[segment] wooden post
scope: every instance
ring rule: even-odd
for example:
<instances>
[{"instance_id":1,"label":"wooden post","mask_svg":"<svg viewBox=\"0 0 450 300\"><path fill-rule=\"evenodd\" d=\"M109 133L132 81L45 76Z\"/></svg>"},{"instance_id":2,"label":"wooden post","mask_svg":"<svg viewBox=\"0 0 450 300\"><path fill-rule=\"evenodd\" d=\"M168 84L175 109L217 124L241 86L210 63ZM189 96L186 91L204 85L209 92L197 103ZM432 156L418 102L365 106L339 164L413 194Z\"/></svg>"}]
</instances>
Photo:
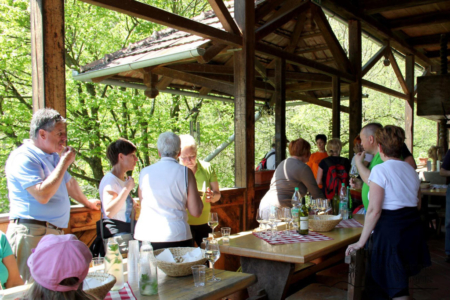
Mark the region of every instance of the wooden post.
<instances>
[{"instance_id":1,"label":"wooden post","mask_svg":"<svg viewBox=\"0 0 450 300\"><path fill-rule=\"evenodd\" d=\"M349 123L349 141L352 141L360 132L362 125L362 86L361 67L362 63L361 30L361 24L359 20L349 20L349 58L353 69L353 73L356 77L356 81L350 84L350 99L349 104L350 108ZM353 157L353 147L349 145L349 157Z\"/></svg>"},{"instance_id":2,"label":"wooden post","mask_svg":"<svg viewBox=\"0 0 450 300\"><path fill-rule=\"evenodd\" d=\"M276 166L278 166L286 157L286 87L286 75L285 70L286 64L284 59L280 58L276 58L275 63L275 95L274 93L275 101L275 134Z\"/></svg>"},{"instance_id":3,"label":"wooden post","mask_svg":"<svg viewBox=\"0 0 450 300\"><path fill-rule=\"evenodd\" d=\"M408 99L405 103L405 142L407 146L411 153L413 153L413 146L414 112L414 78L415 80L414 73L414 63L415 65L414 55L407 55L405 61L405 79L406 85L408 92Z\"/></svg>"},{"instance_id":4,"label":"wooden post","mask_svg":"<svg viewBox=\"0 0 450 300\"><path fill-rule=\"evenodd\" d=\"M33 101L33 111L46 107L52 108L58 111L62 116L66 117L65 64L64 25L64 0L31 0L31 9L30 13L31 17L32 87Z\"/></svg>"},{"instance_id":5,"label":"wooden post","mask_svg":"<svg viewBox=\"0 0 450 300\"><path fill-rule=\"evenodd\" d=\"M340 116L340 93L340 77L336 76L333 76L332 79L332 137L341 139L340 134L341 119Z\"/></svg>"},{"instance_id":6,"label":"wooden post","mask_svg":"<svg viewBox=\"0 0 450 300\"><path fill-rule=\"evenodd\" d=\"M248 220L253 220L255 212L253 205L255 193L254 187L255 181L255 155L254 151L255 145L255 110L254 101L255 89L254 85L255 77L255 39L254 26L255 14L254 1L250 0L235 0L235 19L242 33L243 39L243 43L242 50L235 52L234 57L235 106L235 182L236 186L247 188L246 197L244 203L244 212L243 221L244 230L247 230Z\"/></svg>"}]
</instances>

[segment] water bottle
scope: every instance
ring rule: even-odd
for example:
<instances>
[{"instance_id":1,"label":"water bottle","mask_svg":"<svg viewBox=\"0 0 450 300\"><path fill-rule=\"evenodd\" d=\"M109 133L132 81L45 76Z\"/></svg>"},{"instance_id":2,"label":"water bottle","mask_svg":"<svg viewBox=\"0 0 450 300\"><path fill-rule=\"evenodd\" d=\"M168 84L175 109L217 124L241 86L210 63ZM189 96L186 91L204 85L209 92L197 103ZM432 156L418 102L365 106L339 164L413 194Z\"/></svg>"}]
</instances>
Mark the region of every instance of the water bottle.
<instances>
[{"instance_id":1,"label":"water bottle","mask_svg":"<svg viewBox=\"0 0 450 300\"><path fill-rule=\"evenodd\" d=\"M348 201L347 194L347 190L344 183L342 183L342 184L339 195L340 200L339 205L339 212L344 220L348 219L348 204L347 199Z\"/></svg>"},{"instance_id":2,"label":"water bottle","mask_svg":"<svg viewBox=\"0 0 450 300\"><path fill-rule=\"evenodd\" d=\"M300 206L301 204L301 196L299 192L299 188L297 187L295 187L295 189L294 193L292 197L291 203L293 208L296 207Z\"/></svg>"},{"instance_id":3,"label":"water bottle","mask_svg":"<svg viewBox=\"0 0 450 300\"><path fill-rule=\"evenodd\" d=\"M122 289L124 286L125 280L124 282L123 260L122 256L120 252L118 243L116 242L114 238L109 238L107 245L107 251L105 255L105 269L106 273L113 275L116 279L116 283L111 290L116 291Z\"/></svg>"},{"instance_id":4,"label":"water bottle","mask_svg":"<svg viewBox=\"0 0 450 300\"><path fill-rule=\"evenodd\" d=\"M141 295L149 296L158 294L158 283L157 266L156 259L154 256L153 249L149 241L143 241L140 252L139 263L139 288Z\"/></svg>"}]
</instances>

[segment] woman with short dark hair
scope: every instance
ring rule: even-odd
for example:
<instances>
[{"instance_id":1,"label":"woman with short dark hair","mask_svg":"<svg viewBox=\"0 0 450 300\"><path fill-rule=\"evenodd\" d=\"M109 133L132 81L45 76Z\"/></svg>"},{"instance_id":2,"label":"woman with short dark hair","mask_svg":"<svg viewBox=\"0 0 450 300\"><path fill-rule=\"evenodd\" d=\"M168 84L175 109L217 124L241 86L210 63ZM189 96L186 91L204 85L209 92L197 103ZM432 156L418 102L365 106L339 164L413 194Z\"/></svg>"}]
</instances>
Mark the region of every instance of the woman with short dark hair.
<instances>
[{"instance_id":1,"label":"woman with short dark hair","mask_svg":"<svg viewBox=\"0 0 450 300\"><path fill-rule=\"evenodd\" d=\"M369 254L369 264L367 276L366 290L370 288L368 295L381 294L376 296L397 299L412 299L409 295L409 278L419 273L422 268L430 265L430 255L424 239L419 213L420 202L418 196L420 181L413 167L400 159L405 137L404 129L396 126L386 126L376 131L376 140L378 144L378 150L383 163L378 165L373 168L368 179L370 188L369 197L369 204L366 215L364 228L359 241L355 244L349 245L346 254L361 248L368 242ZM363 164L364 152L357 155L357 164Z\"/></svg>"},{"instance_id":2,"label":"woman with short dark hair","mask_svg":"<svg viewBox=\"0 0 450 300\"><path fill-rule=\"evenodd\" d=\"M301 138L300 138L289 143L289 152L291 156L280 163L276 169L272 178L269 191L265 195L261 201L260 205L260 209L263 210L271 206L284 207L291 207L291 200L296 187L298 187L301 195L303 196L309 191L314 198L323 198L323 194L317 185L315 178L310 168L306 165L311 155L309 142Z\"/></svg>"}]
</instances>

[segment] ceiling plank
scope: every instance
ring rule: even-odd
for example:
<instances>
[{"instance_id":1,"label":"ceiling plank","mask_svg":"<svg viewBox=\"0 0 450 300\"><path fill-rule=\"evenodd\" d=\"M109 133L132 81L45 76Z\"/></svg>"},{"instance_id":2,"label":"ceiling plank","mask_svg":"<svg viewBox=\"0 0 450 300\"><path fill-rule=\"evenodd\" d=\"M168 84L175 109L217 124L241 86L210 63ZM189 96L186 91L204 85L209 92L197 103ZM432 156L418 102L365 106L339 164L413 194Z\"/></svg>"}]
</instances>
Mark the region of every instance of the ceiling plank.
<instances>
[{"instance_id":1,"label":"ceiling plank","mask_svg":"<svg viewBox=\"0 0 450 300\"><path fill-rule=\"evenodd\" d=\"M431 65L431 60L412 46L403 38L396 34L385 25L379 21L370 16L365 15L362 11L348 0L321 0L321 6L335 13L346 20L356 19L361 21L362 29L367 33L381 40L389 40L392 47L405 54L414 54L416 58L416 62L424 66Z\"/></svg>"},{"instance_id":2,"label":"ceiling plank","mask_svg":"<svg viewBox=\"0 0 450 300\"><path fill-rule=\"evenodd\" d=\"M420 46L430 45L435 44L440 44L441 34L435 34L431 35L421 36L410 38L407 40L411 45L415 47Z\"/></svg>"},{"instance_id":3,"label":"ceiling plank","mask_svg":"<svg viewBox=\"0 0 450 300\"><path fill-rule=\"evenodd\" d=\"M390 50L389 53L389 59L391 63L391 65L397 78L404 93L406 94L408 93L408 89L405 81L400 69L394 56L392 50Z\"/></svg>"},{"instance_id":4,"label":"ceiling plank","mask_svg":"<svg viewBox=\"0 0 450 300\"><path fill-rule=\"evenodd\" d=\"M242 46L242 37L238 35L227 32L183 17L149 5L133 0L81 0L82 1L94 5L102 7L134 17L156 23L206 38L223 43L235 46Z\"/></svg>"},{"instance_id":5,"label":"ceiling plank","mask_svg":"<svg viewBox=\"0 0 450 300\"><path fill-rule=\"evenodd\" d=\"M365 13L369 14L373 14L400 9L403 9L411 7L426 5L433 4L441 2L446 2L446 0L387 0L366 0L364 1L359 1L359 4Z\"/></svg>"},{"instance_id":6,"label":"ceiling plank","mask_svg":"<svg viewBox=\"0 0 450 300\"><path fill-rule=\"evenodd\" d=\"M322 8L316 5L311 5L312 14L313 18L321 31L322 35L331 51L337 63L341 70L352 73L352 68L349 60L341 45L335 35L324 13L323 12Z\"/></svg>"},{"instance_id":7,"label":"ceiling plank","mask_svg":"<svg viewBox=\"0 0 450 300\"><path fill-rule=\"evenodd\" d=\"M387 54L390 49L389 45L384 45L386 46L381 47L379 51L362 67L361 76L362 77L364 77L380 59Z\"/></svg>"},{"instance_id":8,"label":"ceiling plank","mask_svg":"<svg viewBox=\"0 0 450 300\"><path fill-rule=\"evenodd\" d=\"M205 87L222 92L230 95L234 95L234 85L231 83L224 82L192 74L171 69L164 67L157 67L152 70L152 73L160 75L165 76L184 81L201 86L201 87Z\"/></svg>"},{"instance_id":9,"label":"ceiling plank","mask_svg":"<svg viewBox=\"0 0 450 300\"><path fill-rule=\"evenodd\" d=\"M293 64L297 64L330 76L334 75L339 76L344 80L352 83L355 79L353 75L333 68L325 65L316 61L305 58L279 49L271 46L260 43L257 43L255 47L257 52L263 53L265 55L273 57L280 57L284 58L288 61Z\"/></svg>"},{"instance_id":10,"label":"ceiling plank","mask_svg":"<svg viewBox=\"0 0 450 300\"><path fill-rule=\"evenodd\" d=\"M309 7L309 2L297 2L293 4L291 9L286 11L275 18L269 21L255 30L255 42L260 40L282 26L286 23L294 18L295 16L304 11Z\"/></svg>"},{"instance_id":11,"label":"ceiling plank","mask_svg":"<svg viewBox=\"0 0 450 300\"><path fill-rule=\"evenodd\" d=\"M450 16L450 11L436 11L426 14L420 14L415 16L411 16L395 19L389 21L389 28L392 30L401 30L406 28L417 27L427 25L437 24L442 23L449 22Z\"/></svg>"},{"instance_id":12,"label":"ceiling plank","mask_svg":"<svg viewBox=\"0 0 450 300\"><path fill-rule=\"evenodd\" d=\"M260 21L272 11L282 4L286 0L266 0L263 4L256 9L255 14L255 24L256 24Z\"/></svg>"},{"instance_id":13,"label":"ceiling plank","mask_svg":"<svg viewBox=\"0 0 450 300\"><path fill-rule=\"evenodd\" d=\"M240 31L238 27L224 3L223 0L208 0L209 3L222 25L225 30L231 33L238 34L240 35Z\"/></svg>"},{"instance_id":14,"label":"ceiling plank","mask_svg":"<svg viewBox=\"0 0 450 300\"><path fill-rule=\"evenodd\" d=\"M297 47L302 31L303 31L306 20L306 11L300 13L297 18L297 23L296 23L293 31L291 36L290 43L284 50L290 53L293 53Z\"/></svg>"}]
</instances>

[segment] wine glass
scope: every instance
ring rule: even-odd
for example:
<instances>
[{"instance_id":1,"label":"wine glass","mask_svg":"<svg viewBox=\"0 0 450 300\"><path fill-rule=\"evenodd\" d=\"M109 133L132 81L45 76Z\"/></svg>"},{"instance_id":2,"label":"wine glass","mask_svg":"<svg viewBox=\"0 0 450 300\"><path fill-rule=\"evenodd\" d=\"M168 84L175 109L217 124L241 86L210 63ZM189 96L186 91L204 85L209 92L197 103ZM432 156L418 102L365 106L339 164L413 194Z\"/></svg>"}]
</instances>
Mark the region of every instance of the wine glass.
<instances>
[{"instance_id":1,"label":"wine glass","mask_svg":"<svg viewBox=\"0 0 450 300\"><path fill-rule=\"evenodd\" d=\"M332 215L333 213L332 205L331 204L331 200L325 199L327 204L326 205L326 209L324 214L327 215Z\"/></svg>"},{"instance_id":2,"label":"wine glass","mask_svg":"<svg viewBox=\"0 0 450 300\"><path fill-rule=\"evenodd\" d=\"M219 223L218 218L218 214L216 213L210 213L209 219L208 222L209 227L213 228L212 229L212 234L214 239L214 231L215 227L217 227Z\"/></svg>"},{"instance_id":3,"label":"wine glass","mask_svg":"<svg viewBox=\"0 0 450 300\"><path fill-rule=\"evenodd\" d=\"M276 236L277 226L281 221L281 213L279 208L275 206L271 206L270 209L269 222L272 223L272 238Z\"/></svg>"},{"instance_id":4,"label":"wine glass","mask_svg":"<svg viewBox=\"0 0 450 300\"><path fill-rule=\"evenodd\" d=\"M317 205L318 199L315 199L311 198L310 201L310 205L311 209L309 213L311 215L316 215L317 213Z\"/></svg>"},{"instance_id":5,"label":"wine glass","mask_svg":"<svg viewBox=\"0 0 450 300\"><path fill-rule=\"evenodd\" d=\"M349 173L350 177L355 179L356 178L360 175L359 174L358 170L356 166L356 165L357 164L353 165L352 166Z\"/></svg>"},{"instance_id":6,"label":"wine glass","mask_svg":"<svg viewBox=\"0 0 450 300\"><path fill-rule=\"evenodd\" d=\"M207 282L216 282L221 281L221 278L216 277L214 273L214 265L216 261L220 258L220 252L219 245L217 241L218 240L209 240L211 241L207 241L205 248L205 256L207 260L211 263L212 267L212 278Z\"/></svg>"},{"instance_id":7,"label":"wine glass","mask_svg":"<svg viewBox=\"0 0 450 300\"><path fill-rule=\"evenodd\" d=\"M291 227L290 225L292 221L292 219L291 208L285 207L283 207L282 210L282 221L283 219L286 223L287 221L287 227L286 234L289 235L290 235L290 231Z\"/></svg>"},{"instance_id":8,"label":"wine glass","mask_svg":"<svg viewBox=\"0 0 450 300\"><path fill-rule=\"evenodd\" d=\"M324 199L320 198L319 200L318 198L318 203L320 212L318 214L324 215L326 210L328 207L328 199Z\"/></svg>"},{"instance_id":9,"label":"wine glass","mask_svg":"<svg viewBox=\"0 0 450 300\"><path fill-rule=\"evenodd\" d=\"M264 220L262 211L258 208L256 214L256 220L259 224L259 227L258 227L261 232L263 229Z\"/></svg>"}]
</instances>

